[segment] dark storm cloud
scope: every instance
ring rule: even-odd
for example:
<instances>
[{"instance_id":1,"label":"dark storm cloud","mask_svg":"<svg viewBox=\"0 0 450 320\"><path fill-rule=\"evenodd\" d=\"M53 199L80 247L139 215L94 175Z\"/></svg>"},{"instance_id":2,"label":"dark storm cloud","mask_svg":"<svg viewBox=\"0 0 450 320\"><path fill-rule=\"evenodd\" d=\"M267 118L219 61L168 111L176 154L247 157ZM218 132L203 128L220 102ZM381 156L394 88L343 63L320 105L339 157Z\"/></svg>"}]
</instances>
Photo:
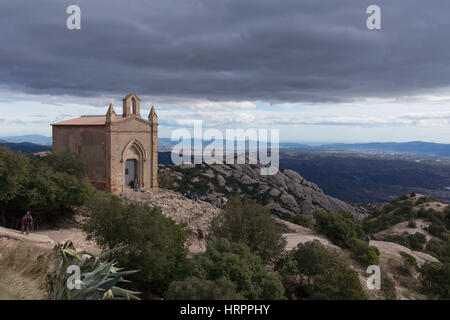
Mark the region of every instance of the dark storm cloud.
<instances>
[{"instance_id":1,"label":"dark storm cloud","mask_svg":"<svg viewBox=\"0 0 450 320\"><path fill-rule=\"evenodd\" d=\"M25 93L81 96L114 95L130 91L143 95L200 98L215 100L262 100L271 102L328 101L334 102L363 97L392 97L450 86L449 0L395 0L220 0L127 0L64 1L50 0L3 0L0 4L0 84ZM82 31L70 31L65 28L66 9L69 4L79 4L82 11ZM366 9L369 4L378 4L382 10L382 31L371 31L366 28Z\"/></svg>"}]
</instances>

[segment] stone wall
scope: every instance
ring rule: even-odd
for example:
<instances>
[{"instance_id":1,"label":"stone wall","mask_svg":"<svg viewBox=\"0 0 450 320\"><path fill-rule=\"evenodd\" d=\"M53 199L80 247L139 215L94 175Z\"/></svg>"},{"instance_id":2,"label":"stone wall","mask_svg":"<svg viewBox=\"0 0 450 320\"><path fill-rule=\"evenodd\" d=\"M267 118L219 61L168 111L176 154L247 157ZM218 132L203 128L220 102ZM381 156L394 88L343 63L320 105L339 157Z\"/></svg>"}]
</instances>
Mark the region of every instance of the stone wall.
<instances>
[{"instance_id":1,"label":"stone wall","mask_svg":"<svg viewBox=\"0 0 450 320\"><path fill-rule=\"evenodd\" d=\"M87 174L93 185L100 188L106 188L106 145L105 126L53 126L53 144L52 148L54 152L72 152L80 156L87 168Z\"/></svg>"}]
</instances>

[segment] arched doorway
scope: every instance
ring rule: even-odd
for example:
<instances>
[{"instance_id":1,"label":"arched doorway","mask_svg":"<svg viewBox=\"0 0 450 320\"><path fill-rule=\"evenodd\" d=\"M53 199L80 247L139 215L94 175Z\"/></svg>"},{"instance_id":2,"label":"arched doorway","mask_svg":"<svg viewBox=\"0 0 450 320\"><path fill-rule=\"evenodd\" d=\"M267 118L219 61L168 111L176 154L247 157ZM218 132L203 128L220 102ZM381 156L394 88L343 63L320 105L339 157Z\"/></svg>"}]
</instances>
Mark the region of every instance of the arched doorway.
<instances>
[{"instance_id":1,"label":"arched doorway","mask_svg":"<svg viewBox=\"0 0 450 320\"><path fill-rule=\"evenodd\" d=\"M131 139L124 148L121 155L121 161L123 164L124 175L123 182L125 186L134 186L134 183L136 183L141 187L146 187L144 181L145 181L144 162L146 161L147 155L146 151L142 144L136 139Z\"/></svg>"},{"instance_id":2,"label":"arched doorway","mask_svg":"<svg viewBox=\"0 0 450 320\"><path fill-rule=\"evenodd\" d=\"M127 159L125 165L125 185L128 186L134 186L134 183L137 182L137 170L138 168L136 159Z\"/></svg>"}]
</instances>

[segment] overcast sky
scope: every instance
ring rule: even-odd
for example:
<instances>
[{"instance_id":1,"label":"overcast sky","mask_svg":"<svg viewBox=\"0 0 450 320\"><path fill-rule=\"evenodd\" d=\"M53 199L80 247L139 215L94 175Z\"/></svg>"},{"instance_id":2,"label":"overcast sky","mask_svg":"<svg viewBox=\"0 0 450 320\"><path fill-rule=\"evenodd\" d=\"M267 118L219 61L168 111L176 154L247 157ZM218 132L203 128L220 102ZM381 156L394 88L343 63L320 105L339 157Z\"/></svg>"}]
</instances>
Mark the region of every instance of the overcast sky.
<instances>
[{"instance_id":1,"label":"overcast sky","mask_svg":"<svg viewBox=\"0 0 450 320\"><path fill-rule=\"evenodd\" d=\"M117 113L121 113L121 99L127 92L135 92L141 99L145 113L154 104L159 115L161 136L169 138L173 129L191 125L192 120L203 120L206 127L229 128L279 128L281 141L317 142L400 141L420 140L450 143L450 1L444 0L208 0L1 0L0 8L0 136L38 133L51 135L49 123L85 114L104 114L109 103L113 101ZM66 25L66 8L73 3L81 7L81 30L67 30ZM366 9L371 3L381 7L381 30L368 30L366 26Z\"/></svg>"}]
</instances>

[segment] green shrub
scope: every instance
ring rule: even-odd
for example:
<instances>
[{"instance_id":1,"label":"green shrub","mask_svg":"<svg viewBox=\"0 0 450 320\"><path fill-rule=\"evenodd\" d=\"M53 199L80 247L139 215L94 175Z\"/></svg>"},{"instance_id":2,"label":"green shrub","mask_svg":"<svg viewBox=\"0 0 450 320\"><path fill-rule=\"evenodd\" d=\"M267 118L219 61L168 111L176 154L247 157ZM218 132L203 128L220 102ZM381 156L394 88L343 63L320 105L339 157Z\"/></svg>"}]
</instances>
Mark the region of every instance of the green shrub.
<instances>
[{"instance_id":1,"label":"green shrub","mask_svg":"<svg viewBox=\"0 0 450 320\"><path fill-rule=\"evenodd\" d=\"M51 153L45 157L39 158L40 162L45 163L51 167L56 172L61 172L69 174L74 176L78 178L86 177L86 169L85 165L79 157L75 153L65 152L61 152L59 153Z\"/></svg>"},{"instance_id":2,"label":"green shrub","mask_svg":"<svg viewBox=\"0 0 450 320\"><path fill-rule=\"evenodd\" d=\"M436 239L430 239L427 244L426 247L425 252L430 254L437 258L438 259L443 262L450 262L450 249L449 244L443 241Z\"/></svg>"},{"instance_id":3,"label":"green shrub","mask_svg":"<svg viewBox=\"0 0 450 320\"><path fill-rule=\"evenodd\" d=\"M359 263L364 266L375 265L379 264L379 250L373 246L369 246L366 242L359 239L353 239L351 243L350 249L352 253L353 258Z\"/></svg>"},{"instance_id":4,"label":"green shrub","mask_svg":"<svg viewBox=\"0 0 450 320\"><path fill-rule=\"evenodd\" d=\"M263 262L266 263L274 261L283 253L286 243L281 230L276 224L274 219L267 208L250 200L241 199L237 197L232 197L228 203L226 212L222 215L216 217L211 224L211 230L214 235L219 238L224 238L236 243L244 243L250 248L252 252L260 256Z\"/></svg>"},{"instance_id":5,"label":"green shrub","mask_svg":"<svg viewBox=\"0 0 450 320\"><path fill-rule=\"evenodd\" d=\"M417 214L413 209L415 205L409 199L408 194L394 200L389 204L384 206L382 210L374 215L365 219L362 224L365 233L372 234L386 229L398 223L405 221L411 220L416 218Z\"/></svg>"},{"instance_id":6,"label":"green shrub","mask_svg":"<svg viewBox=\"0 0 450 320\"><path fill-rule=\"evenodd\" d=\"M450 263L444 263L444 264L433 262L427 262L419 269L420 275L420 279L424 287L425 291L429 296L430 298L437 299L450 299Z\"/></svg>"},{"instance_id":7,"label":"green shrub","mask_svg":"<svg viewBox=\"0 0 450 320\"><path fill-rule=\"evenodd\" d=\"M450 243L450 233L448 232L444 232L440 234L440 238L448 244Z\"/></svg>"},{"instance_id":8,"label":"green shrub","mask_svg":"<svg viewBox=\"0 0 450 320\"><path fill-rule=\"evenodd\" d=\"M313 229L314 225L314 223L312 219L308 216L307 216L300 214L296 214L296 215L290 218L289 221L295 224L311 229Z\"/></svg>"},{"instance_id":9,"label":"green shrub","mask_svg":"<svg viewBox=\"0 0 450 320\"><path fill-rule=\"evenodd\" d=\"M303 244L300 243L297 248L291 251L284 257L278 261L275 268L280 274L288 293L298 299L306 299L325 300L336 299L355 300L367 298L362 288L356 272L350 268L346 261L336 250L327 248L318 241L314 240Z\"/></svg>"},{"instance_id":10,"label":"green shrub","mask_svg":"<svg viewBox=\"0 0 450 320\"><path fill-rule=\"evenodd\" d=\"M84 227L90 239L94 239L99 245L109 248L126 245L127 249L118 254L119 263L129 269L141 271L129 277L143 287L141 288L156 294L162 294L171 282L182 278L187 259L187 250L184 246L188 233L183 226L177 224L171 219L165 217L161 212L161 208L152 208L146 205L134 203L124 203L116 196L96 191L88 203L91 213Z\"/></svg>"},{"instance_id":11,"label":"green shrub","mask_svg":"<svg viewBox=\"0 0 450 320\"><path fill-rule=\"evenodd\" d=\"M209 287L217 286L214 294L216 299L240 298L251 299L269 299L278 300L284 298L284 289L280 281L268 273L268 272L262 264L261 258L257 255L252 253L248 247L242 243L233 243L226 239L215 238L208 241L207 250L206 252L195 257L188 267L188 278L182 281L177 282L171 285L166 295L168 298L179 299L193 299L197 297L205 297L206 293L199 287L203 284ZM188 290L185 293L179 292L184 289Z\"/></svg>"},{"instance_id":12,"label":"green shrub","mask_svg":"<svg viewBox=\"0 0 450 320\"><path fill-rule=\"evenodd\" d=\"M383 294L387 300L395 300L397 299L396 292L395 283L389 276L384 273L382 273L381 278L381 290Z\"/></svg>"},{"instance_id":13,"label":"green shrub","mask_svg":"<svg viewBox=\"0 0 450 320\"><path fill-rule=\"evenodd\" d=\"M409 220L408 223L408 228L416 228L417 226L414 220Z\"/></svg>"},{"instance_id":14,"label":"green shrub","mask_svg":"<svg viewBox=\"0 0 450 320\"><path fill-rule=\"evenodd\" d=\"M408 236L409 247L414 250L421 251L423 250L424 244L426 244L426 236L421 233L417 233L419 232L416 233Z\"/></svg>"},{"instance_id":15,"label":"green shrub","mask_svg":"<svg viewBox=\"0 0 450 320\"><path fill-rule=\"evenodd\" d=\"M236 292L236 286L233 282L226 278L221 278L215 281L208 280L195 277L190 277L182 281L175 281L170 284L165 296L166 300L243 300L245 298Z\"/></svg>"},{"instance_id":16,"label":"green shrub","mask_svg":"<svg viewBox=\"0 0 450 320\"><path fill-rule=\"evenodd\" d=\"M333 243L341 247L349 248L351 246L352 240L361 234L361 229L349 213L330 213L322 211L316 211L313 215L316 220L315 228L318 232L323 234L327 236Z\"/></svg>"},{"instance_id":17,"label":"green shrub","mask_svg":"<svg viewBox=\"0 0 450 320\"><path fill-rule=\"evenodd\" d=\"M2 214L1 225L14 227L14 222L23 215L25 210L33 210L32 214L36 216L35 211L39 212L39 219L41 223L45 221L54 224L57 217L66 212L73 206L78 206L83 204L87 196L93 188L85 176L84 165L78 157L71 153L55 153L43 158L33 156L29 154L25 155L19 152L13 152L8 148L0 147L0 210Z\"/></svg>"},{"instance_id":18,"label":"green shrub","mask_svg":"<svg viewBox=\"0 0 450 320\"><path fill-rule=\"evenodd\" d=\"M418 264L416 259L411 255L405 252L401 251L400 254L404 259L407 263L408 264L416 269L418 268Z\"/></svg>"},{"instance_id":19,"label":"green shrub","mask_svg":"<svg viewBox=\"0 0 450 320\"><path fill-rule=\"evenodd\" d=\"M14 152L5 147L0 147L0 201L2 218L1 222L3 226L7 226L7 218L6 213L9 206L22 194L26 191L27 176L30 170L30 164L28 158L20 152Z\"/></svg>"},{"instance_id":20,"label":"green shrub","mask_svg":"<svg viewBox=\"0 0 450 320\"><path fill-rule=\"evenodd\" d=\"M383 237L382 241L392 242L397 243L406 247L412 250L418 251L422 251L425 243L426 243L426 236L418 232L417 233L410 235L390 235Z\"/></svg>"},{"instance_id":21,"label":"green shrub","mask_svg":"<svg viewBox=\"0 0 450 320\"><path fill-rule=\"evenodd\" d=\"M428 229L427 229L430 234L436 237L437 237L441 238L441 234L446 232L446 231L443 225L440 224L442 223L434 223L434 222L430 225L429 225Z\"/></svg>"}]
</instances>

